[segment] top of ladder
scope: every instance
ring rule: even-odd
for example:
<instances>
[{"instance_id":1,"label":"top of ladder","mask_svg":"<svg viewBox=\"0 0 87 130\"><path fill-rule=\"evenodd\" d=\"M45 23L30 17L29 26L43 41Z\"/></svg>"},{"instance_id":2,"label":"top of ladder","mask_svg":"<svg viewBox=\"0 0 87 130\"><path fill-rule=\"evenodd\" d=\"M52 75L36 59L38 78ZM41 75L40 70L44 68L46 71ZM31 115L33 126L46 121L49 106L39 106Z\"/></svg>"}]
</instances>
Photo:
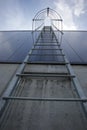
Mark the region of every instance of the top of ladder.
<instances>
[{"instance_id":1,"label":"top of ladder","mask_svg":"<svg viewBox=\"0 0 87 130\"><path fill-rule=\"evenodd\" d=\"M63 21L59 13L58 13L54 10L48 7L48 8L43 9L37 12L32 21L32 28L33 32L35 30L43 30L41 29L45 26L50 26L54 29L57 30L61 30L59 31L63 30L62 21Z\"/></svg>"}]
</instances>

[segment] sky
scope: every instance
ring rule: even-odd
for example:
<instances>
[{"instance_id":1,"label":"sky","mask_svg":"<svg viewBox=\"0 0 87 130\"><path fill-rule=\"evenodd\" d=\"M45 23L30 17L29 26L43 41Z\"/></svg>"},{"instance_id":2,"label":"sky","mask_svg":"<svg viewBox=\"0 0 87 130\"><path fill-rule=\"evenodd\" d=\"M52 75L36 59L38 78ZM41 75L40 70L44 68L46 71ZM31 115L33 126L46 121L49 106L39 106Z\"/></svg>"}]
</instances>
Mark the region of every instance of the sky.
<instances>
[{"instance_id":1,"label":"sky","mask_svg":"<svg viewBox=\"0 0 87 130\"><path fill-rule=\"evenodd\" d=\"M87 30L87 0L0 0L0 30L31 30L32 28L32 19L33 19L35 15L38 11L43 9L49 7L57 11L61 16L63 20L63 29L66 30Z\"/></svg>"}]
</instances>

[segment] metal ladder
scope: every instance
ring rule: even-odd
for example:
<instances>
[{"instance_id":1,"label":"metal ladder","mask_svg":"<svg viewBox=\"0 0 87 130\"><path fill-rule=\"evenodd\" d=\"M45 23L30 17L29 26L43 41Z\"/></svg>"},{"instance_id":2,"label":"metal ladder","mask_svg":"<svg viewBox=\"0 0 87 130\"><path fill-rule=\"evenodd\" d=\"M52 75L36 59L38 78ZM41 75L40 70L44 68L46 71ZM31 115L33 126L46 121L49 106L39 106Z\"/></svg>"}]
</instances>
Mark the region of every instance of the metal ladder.
<instances>
[{"instance_id":1,"label":"metal ladder","mask_svg":"<svg viewBox=\"0 0 87 130\"><path fill-rule=\"evenodd\" d=\"M1 129L3 130L4 126L6 129L5 122L7 121L7 117L11 115L9 115L11 108L15 108L15 102L19 102L25 104L25 102L30 101L30 103L26 103L29 105L32 101L34 107L34 103L37 104L41 105L41 104L38 103L41 103L43 104L44 101L45 104L49 102L55 104L55 102L69 102L67 103L75 102L79 102L81 105L85 115L87 118L87 97L85 96L83 91L73 71L71 66L64 53L60 43L57 38L54 31L53 31L52 27L46 26L45 26L40 33L33 47L29 52L25 59L13 77L6 90L3 94L1 98L0 105L0 114L1 118L0 123ZM30 79L28 78L47 79L53 80L58 79L61 81L61 79L71 80L69 81L72 82L75 90L78 96L74 98L54 97L45 97L40 94L40 97L36 95L30 96L31 94L27 96L26 95L26 94L22 95L21 92L22 94L25 88L26 90L26 83L28 85L26 82ZM38 66L38 65L41 66L41 65L46 66L46 65L50 67L51 66L57 66L55 67L60 68L60 72L44 71L34 71L34 70L30 72L29 69L30 65L33 66L33 65ZM62 66L67 69L63 70L62 70ZM8 123L10 123L9 120L10 120L8 117ZM9 124L7 129L8 130L9 128ZM30 129L31 129L34 127L32 126ZM27 93L27 89L24 93L26 92ZM24 85L23 82L25 82L25 83ZM44 105L40 106L42 107ZM43 107L42 110L44 109ZM37 89L36 91L38 91ZM8 115L5 115L6 114Z\"/></svg>"},{"instance_id":2,"label":"metal ladder","mask_svg":"<svg viewBox=\"0 0 87 130\"><path fill-rule=\"evenodd\" d=\"M74 102L81 102L81 104L85 113L86 117L87 115L87 98L84 93L77 79L77 78L74 73L71 66L64 53L62 47L61 49L61 45L58 40L56 36L54 31L53 31L52 27L48 26L44 26L44 27L39 35L37 40L33 47L29 52L22 64L20 66L7 88L7 89L3 94L0 103L0 111L1 115L3 110L4 111L5 106L6 107L8 100L23 100L40 101L57 101ZM20 80L23 77L49 77L53 78L54 77L58 78L59 77L70 78L73 84L77 94L78 94L78 98L48 98L26 97L16 97L11 95L13 91L14 91L16 86L19 84ZM64 65L66 67L67 71L67 73L53 73L47 72L43 73L39 72L31 73L25 71L26 67L28 64L30 65L34 64L53 65L53 64L58 66L59 65Z\"/></svg>"}]
</instances>

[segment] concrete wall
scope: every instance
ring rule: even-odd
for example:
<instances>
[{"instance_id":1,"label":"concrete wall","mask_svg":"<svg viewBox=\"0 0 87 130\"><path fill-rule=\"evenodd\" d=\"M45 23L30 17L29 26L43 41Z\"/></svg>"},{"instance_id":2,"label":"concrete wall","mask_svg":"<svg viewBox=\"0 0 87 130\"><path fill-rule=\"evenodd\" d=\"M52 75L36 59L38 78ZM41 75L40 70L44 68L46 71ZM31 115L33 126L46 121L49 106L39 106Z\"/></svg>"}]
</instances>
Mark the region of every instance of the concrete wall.
<instances>
[{"instance_id":1,"label":"concrete wall","mask_svg":"<svg viewBox=\"0 0 87 130\"><path fill-rule=\"evenodd\" d=\"M0 64L0 96L6 88L7 85L10 81L15 72L19 65L15 64Z\"/></svg>"},{"instance_id":2,"label":"concrete wall","mask_svg":"<svg viewBox=\"0 0 87 130\"><path fill-rule=\"evenodd\" d=\"M11 129L13 130L17 129L22 130L26 129L33 130L60 130L87 130L87 122L85 117L81 106L80 103L76 102L46 102L42 101L37 102L31 101L25 101L21 100L23 101L13 101L9 102L9 108L7 112L5 108L4 115L6 116L3 116L1 130L7 130ZM14 91L13 94L14 96L33 97L38 97L43 98L41 97L48 98L74 98L78 97L72 84L70 79L68 78L60 78L56 77L52 78L46 77L26 77L28 78L22 77L17 87ZM31 72L54 73L58 73L62 72L66 73L67 71L65 67L64 66L46 65L27 65L24 72ZM0 70L0 84L4 83L3 84L4 87L1 87L1 88L2 93L5 89L7 84L8 84L15 72L18 67L18 65L9 64L3 65L1 65ZM86 94L86 87L87 67L85 66L73 66L73 68L78 77L79 80L82 85L82 86Z\"/></svg>"}]
</instances>

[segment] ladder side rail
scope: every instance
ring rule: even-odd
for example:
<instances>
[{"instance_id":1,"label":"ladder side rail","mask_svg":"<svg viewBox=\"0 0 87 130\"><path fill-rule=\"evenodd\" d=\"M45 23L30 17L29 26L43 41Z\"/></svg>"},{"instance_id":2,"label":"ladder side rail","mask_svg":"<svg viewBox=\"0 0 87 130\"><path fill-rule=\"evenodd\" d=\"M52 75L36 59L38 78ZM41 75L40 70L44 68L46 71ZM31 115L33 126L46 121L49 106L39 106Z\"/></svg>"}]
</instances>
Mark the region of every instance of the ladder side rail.
<instances>
[{"instance_id":1,"label":"ladder side rail","mask_svg":"<svg viewBox=\"0 0 87 130\"><path fill-rule=\"evenodd\" d=\"M76 76L75 77L71 79L77 94L78 95L80 99L84 99L87 98L85 95L85 94ZM70 75L75 75L75 74L68 60L65 55L63 56L65 63L69 63L64 66L66 66L68 71ZM86 116L87 118L87 103L81 103L83 109ZM63 48L62 50L61 47L61 46L60 44L59 49L61 49L61 50L60 50L62 54L64 54ZM56 36L54 32L55 38ZM57 39L57 38L56 37L56 39Z\"/></svg>"},{"instance_id":2,"label":"ladder side rail","mask_svg":"<svg viewBox=\"0 0 87 130\"><path fill-rule=\"evenodd\" d=\"M77 93L77 95L80 96L78 97L82 99L87 98L87 97L86 97L81 85L80 84L76 76L73 78L72 77L72 82ZM75 75L73 70L70 64L71 63L67 64L66 65L66 66L71 76L72 75L74 74ZM82 103L82 106L86 116L87 118L87 103ZM65 60L65 62L68 62L67 58L65 57L67 56L64 56ZM63 51L63 50L62 49L62 51Z\"/></svg>"}]
</instances>

